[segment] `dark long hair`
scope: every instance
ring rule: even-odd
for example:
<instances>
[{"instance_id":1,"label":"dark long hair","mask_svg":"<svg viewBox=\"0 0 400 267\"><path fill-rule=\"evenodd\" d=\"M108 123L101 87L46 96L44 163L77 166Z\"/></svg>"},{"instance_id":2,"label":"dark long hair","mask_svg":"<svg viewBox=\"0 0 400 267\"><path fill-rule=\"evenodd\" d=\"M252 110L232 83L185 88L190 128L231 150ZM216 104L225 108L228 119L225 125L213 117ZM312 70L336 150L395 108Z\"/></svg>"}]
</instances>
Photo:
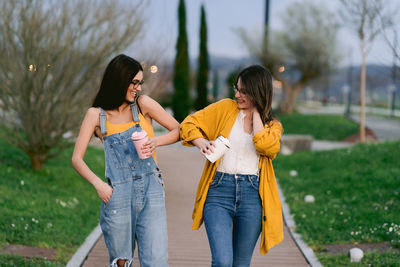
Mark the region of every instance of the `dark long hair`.
<instances>
[{"instance_id":1,"label":"dark long hair","mask_svg":"<svg viewBox=\"0 0 400 267\"><path fill-rule=\"evenodd\" d=\"M103 75L102 81L98 92L95 98L92 107L100 107L106 110L110 110L115 109L122 105L125 102L127 90L132 80L137 74L140 71L144 71L140 63L131 57L121 54L111 60L106 69Z\"/></svg>"},{"instance_id":2,"label":"dark long hair","mask_svg":"<svg viewBox=\"0 0 400 267\"><path fill-rule=\"evenodd\" d=\"M246 95L250 101L254 104L258 111L264 124L267 124L274 119L272 112L272 106L271 108L272 100L273 89L272 82L272 76L269 71L265 68L259 65L252 65L242 70L238 75L235 82L236 87L239 79L241 80L241 84Z\"/></svg>"}]
</instances>

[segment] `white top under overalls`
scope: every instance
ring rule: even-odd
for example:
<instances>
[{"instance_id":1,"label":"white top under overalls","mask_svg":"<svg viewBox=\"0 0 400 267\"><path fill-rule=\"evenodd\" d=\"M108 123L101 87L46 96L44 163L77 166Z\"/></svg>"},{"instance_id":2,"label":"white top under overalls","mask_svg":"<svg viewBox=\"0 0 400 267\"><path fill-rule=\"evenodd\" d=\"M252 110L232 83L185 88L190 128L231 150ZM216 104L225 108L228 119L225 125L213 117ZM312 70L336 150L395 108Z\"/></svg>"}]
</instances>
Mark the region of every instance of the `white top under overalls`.
<instances>
[{"instance_id":1,"label":"white top under overalls","mask_svg":"<svg viewBox=\"0 0 400 267\"><path fill-rule=\"evenodd\" d=\"M259 156L256 151L253 141L253 133L249 134L244 131L244 119L245 115L242 109L238 114L235 122L228 138L230 143L230 149L226 151L221 160L217 168L217 172L223 172L233 174L245 174L258 175Z\"/></svg>"}]
</instances>

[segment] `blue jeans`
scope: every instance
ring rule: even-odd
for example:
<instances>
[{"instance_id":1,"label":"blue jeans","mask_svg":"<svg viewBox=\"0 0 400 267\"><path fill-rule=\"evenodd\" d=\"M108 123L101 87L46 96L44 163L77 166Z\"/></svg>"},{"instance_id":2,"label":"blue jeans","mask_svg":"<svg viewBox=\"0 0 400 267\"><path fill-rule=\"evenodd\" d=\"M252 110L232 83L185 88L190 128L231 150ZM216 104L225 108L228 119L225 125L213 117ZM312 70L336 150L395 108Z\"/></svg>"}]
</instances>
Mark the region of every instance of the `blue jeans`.
<instances>
[{"instance_id":1,"label":"blue jeans","mask_svg":"<svg viewBox=\"0 0 400 267\"><path fill-rule=\"evenodd\" d=\"M212 267L218 267L233 266L235 267L250 266L251 259L255 245L261 232L262 220L262 205L258 190L259 186L258 176L254 175L229 174L225 173L217 172L209 188L203 212L205 225L212 255Z\"/></svg>"}]
</instances>

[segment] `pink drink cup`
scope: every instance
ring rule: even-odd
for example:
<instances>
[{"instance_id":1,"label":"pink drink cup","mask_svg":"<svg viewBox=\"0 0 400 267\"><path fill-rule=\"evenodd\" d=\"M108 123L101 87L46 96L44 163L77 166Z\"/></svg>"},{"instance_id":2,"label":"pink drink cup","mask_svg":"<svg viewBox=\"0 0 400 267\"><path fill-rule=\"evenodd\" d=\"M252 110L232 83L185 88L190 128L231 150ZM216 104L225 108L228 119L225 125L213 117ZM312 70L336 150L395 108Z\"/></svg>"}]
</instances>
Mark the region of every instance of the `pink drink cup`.
<instances>
[{"instance_id":1,"label":"pink drink cup","mask_svg":"<svg viewBox=\"0 0 400 267\"><path fill-rule=\"evenodd\" d=\"M137 152L140 159L145 159L151 156L152 155L147 156L143 154L142 150L142 146L148 141L148 136L146 132L142 130L143 131L137 132L133 132L131 137L135 146Z\"/></svg>"}]
</instances>

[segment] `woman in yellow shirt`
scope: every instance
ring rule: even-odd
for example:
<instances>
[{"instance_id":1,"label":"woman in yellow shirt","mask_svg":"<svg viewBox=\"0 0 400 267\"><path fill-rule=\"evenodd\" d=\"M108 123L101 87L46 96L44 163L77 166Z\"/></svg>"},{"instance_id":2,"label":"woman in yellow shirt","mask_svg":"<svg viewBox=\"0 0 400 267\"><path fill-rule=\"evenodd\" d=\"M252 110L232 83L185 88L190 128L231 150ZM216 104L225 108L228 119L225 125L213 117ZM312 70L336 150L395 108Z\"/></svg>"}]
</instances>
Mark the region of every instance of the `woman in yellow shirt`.
<instances>
[{"instance_id":1,"label":"woman in yellow shirt","mask_svg":"<svg viewBox=\"0 0 400 267\"><path fill-rule=\"evenodd\" d=\"M138 98L138 93L142 90L143 78L143 69L139 62L132 58L125 55L120 55L111 60L104 73L101 85L92 107L87 112L82 124L75 146L72 159L73 166L80 175L93 185L102 201L100 212L100 223L110 258L110 266L131 266L136 242L138 246L138 252L141 267L154 266L164 267L168 266L168 254L166 216L163 181L160 171L155 161L154 153L156 147L173 143L179 140L179 123L163 109L156 101L145 95ZM106 161L105 182L90 170L83 160L89 141L98 127L101 131L100 137L103 141ZM137 134L145 130L151 139L140 148L147 158L140 158L131 138L132 134ZM153 119L169 130L166 134L155 138L152 126Z\"/></svg>"},{"instance_id":2,"label":"woman in yellow shirt","mask_svg":"<svg viewBox=\"0 0 400 267\"><path fill-rule=\"evenodd\" d=\"M249 266L255 245L261 232L261 253L265 254L269 249L283 240L283 231L281 206L273 169L272 161L280 150L280 141L283 130L280 122L273 118L271 110L272 94L272 77L268 70L258 65L253 65L241 71L238 75L235 85L235 94L236 100L225 99L210 105L188 117L183 121L180 127L181 138L184 145L194 145L198 147L203 155L212 153L215 146L214 140L219 136L227 137L230 142L230 149L219 159L214 164L207 160L198 187L193 215L193 229L198 229L204 220L212 256L212 266Z\"/></svg>"}]
</instances>

